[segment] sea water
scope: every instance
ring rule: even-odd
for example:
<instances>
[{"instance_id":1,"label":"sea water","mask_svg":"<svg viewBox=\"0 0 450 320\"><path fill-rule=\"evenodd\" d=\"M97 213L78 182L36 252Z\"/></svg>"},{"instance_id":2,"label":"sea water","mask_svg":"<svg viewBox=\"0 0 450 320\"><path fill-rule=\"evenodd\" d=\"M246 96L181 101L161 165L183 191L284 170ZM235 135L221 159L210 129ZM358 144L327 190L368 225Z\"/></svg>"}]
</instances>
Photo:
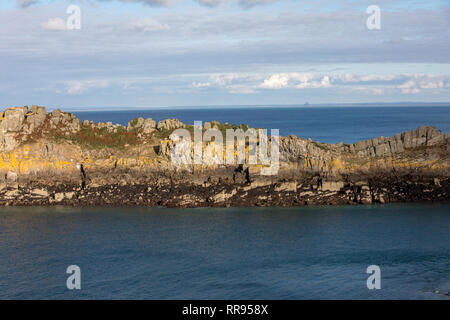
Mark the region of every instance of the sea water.
<instances>
[{"instance_id":1,"label":"sea water","mask_svg":"<svg viewBox=\"0 0 450 320\"><path fill-rule=\"evenodd\" d=\"M449 299L436 291L450 291L450 204L423 205L328 206L285 208L208 208L186 209L148 208L0 208L0 299L265 299ZM78 265L81 270L81 290L68 290L66 285L68 265ZM369 265L380 266L381 290L369 290L366 283L369 276L366 272Z\"/></svg>"},{"instance_id":2,"label":"sea water","mask_svg":"<svg viewBox=\"0 0 450 320\"><path fill-rule=\"evenodd\" d=\"M127 122L137 117L152 118L157 121L169 118L178 118L184 123L193 125L196 120L205 122L215 120L237 124L244 123L256 128L268 129L270 135L270 129L279 129L282 136L293 134L305 138L310 138L316 141L331 143L352 143L362 140L383 136L388 137L404 131L414 130L423 125L432 125L446 133L450 133L450 105L446 106L419 106L407 107L389 106L367 107L268 107L252 108L246 107L222 108L218 107L210 108L172 109L105 111L75 112L74 114L82 120L92 120L96 122L112 122L127 125Z\"/></svg>"}]
</instances>

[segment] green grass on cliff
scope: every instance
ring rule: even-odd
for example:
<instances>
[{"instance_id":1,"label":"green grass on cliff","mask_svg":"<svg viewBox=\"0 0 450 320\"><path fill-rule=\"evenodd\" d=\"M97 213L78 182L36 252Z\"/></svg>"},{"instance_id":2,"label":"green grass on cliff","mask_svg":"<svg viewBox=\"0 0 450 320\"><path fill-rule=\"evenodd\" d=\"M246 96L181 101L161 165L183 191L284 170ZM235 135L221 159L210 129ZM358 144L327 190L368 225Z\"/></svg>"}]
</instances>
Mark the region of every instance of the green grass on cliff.
<instances>
[{"instance_id":1,"label":"green grass on cliff","mask_svg":"<svg viewBox=\"0 0 450 320\"><path fill-rule=\"evenodd\" d=\"M128 131L122 127L117 128L116 132L109 132L106 127L101 128L99 129L86 126L82 126L81 130L75 134L70 137L73 142L90 149L115 148L123 148L127 145L135 145L139 143L136 130Z\"/></svg>"},{"instance_id":2,"label":"green grass on cliff","mask_svg":"<svg viewBox=\"0 0 450 320\"><path fill-rule=\"evenodd\" d=\"M161 139L165 139L169 137L170 135L174 130L170 130L163 128L158 131L157 131L152 135L155 137Z\"/></svg>"}]
</instances>

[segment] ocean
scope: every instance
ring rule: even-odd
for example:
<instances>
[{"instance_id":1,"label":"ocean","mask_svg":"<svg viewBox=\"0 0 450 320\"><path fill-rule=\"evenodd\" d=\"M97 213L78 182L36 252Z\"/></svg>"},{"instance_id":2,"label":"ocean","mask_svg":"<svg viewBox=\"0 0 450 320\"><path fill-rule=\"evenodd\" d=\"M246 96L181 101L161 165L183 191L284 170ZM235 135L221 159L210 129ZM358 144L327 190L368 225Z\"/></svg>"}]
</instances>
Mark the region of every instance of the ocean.
<instances>
[{"instance_id":1,"label":"ocean","mask_svg":"<svg viewBox=\"0 0 450 320\"><path fill-rule=\"evenodd\" d=\"M244 123L256 128L273 129L279 129L282 136L293 134L305 138L310 138L317 142L336 143L340 142L349 143L381 136L389 137L404 131L413 130L422 125L432 125L444 132L450 132L450 105L448 106L417 106L407 107L389 106L367 107L300 107L220 108L175 109L169 110L164 109L146 110L106 111L73 112L80 120L92 120L96 122L105 122L109 121L125 125L132 119L137 117L152 118L157 121L169 118L177 118L187 124L193 124L196 120L205 122L215 120L237 124Z\"/></svg>"},{"instance_id":2,"label":"ocean","mask_svg":"<svg viewBox=\"0 0 450 320\"><path fill-rule=\"evenodd\" d=\"M366 206L275 208L207 208L185 209L149 208L20 208L0 207L0 299L450 299L436 291L450 291L450 204L399 204ZM173 110L74 112L81 119L125 124L131 119L140 116L157 120L174 117L191 124L194 120L245 123L255 127L280 129L282 136L291 134L329 143L349 143L382 135L389 136L424 125L432 125L445 132L450 132L450 107L377 107L337 107L181 109ZM81 269L81 290L67 290L66 284L68 265L78 265ZM381 290L367 290L368 265L379 265L381 273Z\"/></svg>"},{"instance_id":3,"label":"ocean","mask_svg":"<svg viewBox=\"0 0 450 320\"><path fill-rule=\"evenodd\" d=\"M435 291L450 291L450 204L418 205L400 205L276 208L207 208L185 209L149 208L0 208L0 299L450 299ZM67 290L66 285L66 267L77 264L81 270L81 290ZM368 265L376 265L380 268L381 290L369 290L365 284L369 276L366 272Z\"/></svg>"}]
</instances>

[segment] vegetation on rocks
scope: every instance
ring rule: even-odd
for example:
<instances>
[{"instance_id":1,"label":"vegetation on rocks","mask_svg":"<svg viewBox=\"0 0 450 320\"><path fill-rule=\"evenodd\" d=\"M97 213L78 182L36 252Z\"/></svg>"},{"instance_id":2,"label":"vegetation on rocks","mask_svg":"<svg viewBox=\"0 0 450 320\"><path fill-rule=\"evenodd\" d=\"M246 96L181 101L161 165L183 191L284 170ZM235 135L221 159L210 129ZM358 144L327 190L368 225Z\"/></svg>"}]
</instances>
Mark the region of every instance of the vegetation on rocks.
<instances>
[{"instance_id":1,"label":"vegetation on rocks","mask_svg":"<svg viewBox=\"0 0 450 320\"><path fill-rule=\"evenodd\" d=\"M114 131L108 131L106 127L99 128L97 127L83 126L79 131L69 137L69 139L75 143L79 144L80 146L92 149L107 148L123 148L127 146L134 145L138 144L139 142L136 131L127 131L124 127L119 127Z\"/></svg>"}]
</instances>

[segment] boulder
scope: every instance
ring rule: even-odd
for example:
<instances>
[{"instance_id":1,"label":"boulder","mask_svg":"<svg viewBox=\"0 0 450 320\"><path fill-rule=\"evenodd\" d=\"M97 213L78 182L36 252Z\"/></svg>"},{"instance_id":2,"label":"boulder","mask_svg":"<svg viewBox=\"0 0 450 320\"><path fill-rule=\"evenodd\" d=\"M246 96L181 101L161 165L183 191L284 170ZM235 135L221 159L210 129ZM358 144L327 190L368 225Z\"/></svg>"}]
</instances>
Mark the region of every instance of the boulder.
<instances>
[{"instance_id":1,"label":"boulder","mask_svg":"<svg viewBox=\"0 0 450 320\"><path fill-rule=\"evenodd\" d=\"M156 122L151 118L146 118L144 122L142 127L144 135L145 134L150 134L155 131L156 131Z\"/></svg>"},{"instance_id":2,"label":"boulder","mask_svg":"<svg viewBox=\"0 0 450 320\"><path fill-rule=\"evenodd\" d=\"M61 130L71 132L75 132L79 131L81 127L81 123L79 119L76 118L73 114L61 111L60 109L54 109L49 115L50 122L53 128L56 128L57 125L61 125Z\"/></svg>"},{"instance_id":3,"label":"boulder","mask_svg":"<svg viewBox=\"0 0 450 320\"><path fill-rule=\"evenodd\" d=\"M75 193L76 192L65 192L64 195L65 198L70 200L71 199L74 197Z\"/></svg>"},{"instance_id":4,"label":"boulder","mask_svg":"<svg viewBox=\"0 0 450 320\"><path fill-rule=\"evenodd\" d=\"M237 194L237 190L236 189L232 189L230 193L227 193L226 190L223 190L210 198L213 201L211 202L217 203L224 202L232 197L236 194Z\"/></svg>"},{"instance_id":5,"label":"boulder","mask_svg":"<svg viewBox=\"0 0 450 320\"><path fill-rule=\"evenodd\" d=\"M2 121L0 126L4 133L5 132L17 132L21 130L23 122L24 122L25 118L25 114L27 113L28 109L27 107L12 107L14 108L10 108L6 109L2 115Z\"/></svg>"},{"instance_id":6,"label":"boulder","mask_svg":"<svg viewBox=\"0 0 450 320\"><path fill-rule=\"evenodd\" d=\"M12 171L8 171L6 175L6 178L8 182L16 182L18 177L17 173Z\"/></svg>"},{"instance_id":7,"label":"boulder","mask_svg":"<svg viewBox=\"0 0 450 320\"><path fill-rule=\"evenodd\" d=\"M47 112L45 107L41 107L34 105L33 105L30 110L26 115L26 127L25 131L29 134L31 133L37 128L43 124L47 116Z\"/></svg>"},{"instance_id":8,"label":"boulder","mask_svg":"<svg viewBox=\"0 0 450 320\"><path fill-rule=\"evenodd\" d=\"M19 190L15 189L17 190L11 190L6 192L4 196L7 199L14 199L18 197L20 193Z\"/></svg>"},{"instance_id":9,"label":"boulder","mask_svg":"<svg viewBox=\"0 0 450 320\"><path fill-rule=\"evenodd\" d=\"M56 193L54 194L54 198L55 202L62 202L60 201L64 200L64 193L60 192L62 193Z\"/></svg>"},{"instance_id":10,"label":"boulder","mask_svg":"<svg viewBox=\"0 0 450 320\"><path fill-rule=\"evenodd\" d=\"M138 118L136 118L128 122L127 131L132 131L130 130L141 128L144 123L144 118L140 117Z\"/></svg>"},{"instance_id":11,"label":"boulder","mask_svg":"<svg viewBox=\"0 0 450 320\"><path fill-rule=\"evenodd\" d=\"M203 126L205 130L211 129L212 127L211 122L204 122L204 125Z\"/></svg>"},{"instance_id":12,"label":"boulder","mask_svg":"<svg viewBox=\"0 0 450 320\"><path fill-rule=\"evenodd\" d=\"M47 190L43 189L33 189L32 191L31 189L31 194L35 196L44 197L48 197L48 195L49 195Z\"/></svg>"},{"instance_id":13,"label":"boulder","mask_svg":"<svg viewBox=\"0 0 450 320\"><path fill-rule=\"evenodd\" d=\"M166 120L159 121L157 125L157 128L159 131L164 130L170 130L183 127L185 125L180 120L176 119L164 119Z\"/></svg>"},{"instance_id":14,"label":"boulder","mask_svg":"<svg viewBox=\"0 0 450 320\"><path fill-rule=\"evenodd\" d=\"M321 191L325 191L334 192L340 191L344 186L344 182L340 181L322 181L321 187Z\"/></svg>"},{"instance_id":15,"label":"boulder","mask_svg":"<svg viewBox=\"0 0 450 320\"><path fill-rule=\"evenodd\" d=\"M51 124L55 126L59 124L61 121L63 117L63 113L60 109L56 109L52 111L49 116L50 116L50 118Z\"/></svg>"},{"instance_id":16,"label":"boulder","mask_svg":"<svg viewBox=\"0 0 450 320\"><path fill-rule=\"evenodd\" d=\"M283 182L276 185L274 190L277 192L296 192L297 190L297 183L294 181L290 182Z\"/></svg>"},{"instance_id":17,"label":"boulder","mask_svg":"<svg viewBox=\"0 0 450 320\"><path fill-rule=\"evenodd\" d=\"M251 181L250 185L243 187L243 190L246 191L257 188L261 187L265 187L270 185L273 183L269 180L256 179L252 181Z\"/></svg>"}]
</instances>

